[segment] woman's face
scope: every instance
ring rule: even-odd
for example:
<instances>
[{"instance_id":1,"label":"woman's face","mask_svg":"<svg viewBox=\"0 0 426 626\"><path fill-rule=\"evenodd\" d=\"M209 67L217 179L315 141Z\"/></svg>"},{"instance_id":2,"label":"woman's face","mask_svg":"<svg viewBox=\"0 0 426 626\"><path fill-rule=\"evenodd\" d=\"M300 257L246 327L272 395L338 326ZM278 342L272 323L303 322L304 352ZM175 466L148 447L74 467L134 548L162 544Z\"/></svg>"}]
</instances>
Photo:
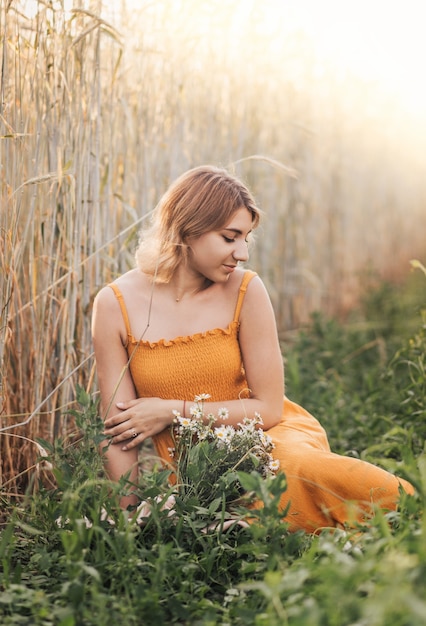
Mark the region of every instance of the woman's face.
<instances>
[{"instance_id":1,"label":"woman's face","mask_svg":"<svg viewBox=\"0 0 426 626\"><path fill-rule=\"evenodd\" d=\"M190 239L186 242L190 248L190 252L188 266L190 270L214 282L226 282L238 263L247 261L249 257L247 245L247 238L252 229L252 214L243 206L236 211L230 221L217 231L210 231L197 238Z\"/></svg>"}]
</instances>

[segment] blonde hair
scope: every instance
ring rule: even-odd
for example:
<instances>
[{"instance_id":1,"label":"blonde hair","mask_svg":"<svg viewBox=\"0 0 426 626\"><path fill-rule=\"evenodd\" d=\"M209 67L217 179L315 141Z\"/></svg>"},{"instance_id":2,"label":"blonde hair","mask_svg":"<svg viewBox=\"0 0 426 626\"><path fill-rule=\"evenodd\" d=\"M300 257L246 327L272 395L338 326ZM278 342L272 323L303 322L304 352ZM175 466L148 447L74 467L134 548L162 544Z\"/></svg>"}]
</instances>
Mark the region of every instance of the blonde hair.
<instances>
[{"instance_id":1,"label":"blonde hair","mask_svg":"<svg viewBox=\"0 0 426 626\"><path fill-rule=\"evenodd\" d=\"M232 219L233 214L244 206L252 215L253 228L257 227L260 217L260 213L250 192L242 182L225 170L211 166L199 166L186 172L173 182L160 200L153 212L151 226L146 230L141 232L141 238L135 255L137 267L156 281L167 283L179 265L187 260L188 248L185 242L190 238L196 238L210 231L219 230Z\"/></svg>"}]
</instances>

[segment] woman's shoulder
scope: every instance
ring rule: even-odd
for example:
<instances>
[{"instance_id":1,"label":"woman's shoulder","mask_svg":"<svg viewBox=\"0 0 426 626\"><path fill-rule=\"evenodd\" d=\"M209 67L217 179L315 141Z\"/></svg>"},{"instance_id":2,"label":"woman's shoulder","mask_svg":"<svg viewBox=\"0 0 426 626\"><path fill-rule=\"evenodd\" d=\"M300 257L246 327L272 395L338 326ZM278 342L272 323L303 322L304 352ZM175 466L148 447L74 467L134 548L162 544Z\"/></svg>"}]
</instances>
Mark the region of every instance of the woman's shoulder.
<instances>
[{"instance_id":1,"label":"woman's shoulder","mask_svg":"<svg viewBox=\"0 0 426 626\"><path fill-rule=\"evenodd\" d=\"M131 269L104 286L99 293L113 293L125 295L134 293L136 289L139 292L151 288L151 284L147 275L137 269Z\"/></svg>"},{"instance_id":2,"label":"woman's shoulder","mask_svg":"<svg viewBox=\"0 0 426 626\"><path fill-rule=\"evenodd\" d=\"M117 303L117 299L120 297L124 297L125 293L131 293L138 285L140 289L141 279L140 272L137 270L129 270L101 288L96 295L95 300L96 305L108 308L115 307Z\"/></svg>"},{"instance_id":3,"label":"woman's shoulder","mask_svg":"<svg viewBox=\"0 0 426 626\"><path fill-rule=\"evenodd\" d=\"M140 288L150 284L149 281L148 276L138 269L134 268L124 273L114 280L111 284L116 286L120 289L125 289L129 288L132 289L136 287Z\"/></svg>"},{"instance_id":4,"label":"woman's shoulder","mask_svg":"<svg viewBox=\"0 0 426 626\"><path fill-rule=\"evenodd\" d=\"M227 284L231 286L231 288L238 288L243 285L247 285L253 281L258 276L256 272L242 267L237 267L234 271L230 276Z\"/></svg>"},{"instance_id":5,"label":"woman's shoulder","mask_svg":"<svg viewBox=\"0 0 426 626\"><path fill-rule=\"evenodd\" d=\"M251 292L256 292L260 289L263 290L265 289L264 284L261 278L258 273L252 270L244 268L237 268L234 272L232 276L234 281L234 285L238 289L242 289L248 293Z\"/></svg>"},{"instance_id":6,"label":"woman's shoulder","mask_svg":"<svg viewBox=\"0 0 426 626\"><path fill-rule=\"evenodd\" d=\"M245 292L244 297L244 311L256 309L261 310L266 306L269 308L270 304L270 297L266 287L261 277L256 272L249 270L241 269L237 270L241 273L238 279L238 283L241 289Z\"/></svg>"}]
</instances>

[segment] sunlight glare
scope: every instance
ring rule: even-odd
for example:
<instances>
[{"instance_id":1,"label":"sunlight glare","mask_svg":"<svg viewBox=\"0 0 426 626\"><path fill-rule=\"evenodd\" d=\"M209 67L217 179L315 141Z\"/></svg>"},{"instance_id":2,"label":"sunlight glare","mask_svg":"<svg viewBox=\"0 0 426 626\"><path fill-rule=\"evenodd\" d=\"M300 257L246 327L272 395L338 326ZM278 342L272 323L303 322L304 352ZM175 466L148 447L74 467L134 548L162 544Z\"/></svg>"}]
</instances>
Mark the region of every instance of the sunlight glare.
<instances>
[{"instance_id":1,"label":"sunlight glare","mask_svg":"<svg viewBox=\"0 0 426 626\"><path fill-rule=\"evenodd\" d=\"M288 1L274 3L281 15L279 19L288 31L298 28L306 33L313 42L318 55L331 62L341 69L346 69L369 81L377 83L391 94L398 97L401 103L413 112L423 113L426 108L426 84L423 79L426 54L426 41L424 35L424 19L426 15L426 4L421 0L407 0L403 3L395 0L357 0L357 2L337 0L324 0L320 2L313 0ZM275 20L272 12L269 19ZM287 8L289 17L286 17Z\"/></svg>"}]
</instances>

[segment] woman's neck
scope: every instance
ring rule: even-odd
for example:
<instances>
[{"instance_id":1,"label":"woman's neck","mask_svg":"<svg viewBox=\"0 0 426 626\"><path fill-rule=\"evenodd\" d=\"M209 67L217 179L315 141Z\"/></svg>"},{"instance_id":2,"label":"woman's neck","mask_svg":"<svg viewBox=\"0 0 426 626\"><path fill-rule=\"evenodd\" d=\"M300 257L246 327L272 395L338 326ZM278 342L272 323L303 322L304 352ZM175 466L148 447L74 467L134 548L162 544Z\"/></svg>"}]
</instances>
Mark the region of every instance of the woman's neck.
<instances>
[{"instance_id":1,"label":"woman's neck","mask_svg":"<svg viewBox=\"0 0 426 626\"><path fill-rule=\"evenodd\" d=\"M192 274L183 268L178 269L167 285L169 287L171 296L175 302L180 302L202 291L212 284L210 280L199 274Z\"/></svg>"},{"instance_id":2,"label":"woman's neck","mask_svg":"<svg viewBox=\"0 0 426 626\"><path fill-rule=\"evenodd\" d=\"M192 278L186 277L177 277L176 279L172 279L169 284L175 302L179 302L184 299L188 298L206 289L211 283L207 278L201 277Z\"/></svg>"}]
</instances>

